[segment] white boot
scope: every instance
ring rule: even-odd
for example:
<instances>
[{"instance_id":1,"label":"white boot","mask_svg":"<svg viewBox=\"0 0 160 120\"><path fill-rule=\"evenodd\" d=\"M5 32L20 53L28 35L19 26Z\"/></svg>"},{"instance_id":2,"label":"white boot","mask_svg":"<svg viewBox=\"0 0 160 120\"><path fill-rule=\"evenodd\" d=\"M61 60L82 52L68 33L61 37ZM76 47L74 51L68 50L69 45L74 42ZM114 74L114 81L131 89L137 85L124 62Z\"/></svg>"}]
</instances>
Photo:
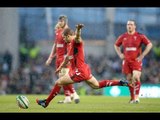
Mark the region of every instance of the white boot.
<instances>
[{"instance_id":1,"label":"white boot","mask_svg":"<svg viewBox=\"0 0 160 120\"><path fill-rule=\"evenodd\" d=\"M71 103L72 101L71 102L71 97L70 96L66 96L64 100L63 100L57 102L61 104L66 103Z\"/></svg>"},{"instance_id":2,"label":"white boot","mask_svg":"<svg viewBox=\"0 0 160 120\"><path fill-rule=\"evenodd\" d=\"M130 100L129 103L132 104L136 104L140 103L140 102L139 98L138 98L134 100Z\"/></svg>"},{"instance_id":3,"label":"white boot","mask_svg":"<svg viewBox=\"0 0 160 120\"><path fill-rule=\"evenodd\" d=\"M73 99L76 104L80 102L80 98L78 94L75 92L72 94L71 95L72 100Z\"/></svg>"}]
</instances>

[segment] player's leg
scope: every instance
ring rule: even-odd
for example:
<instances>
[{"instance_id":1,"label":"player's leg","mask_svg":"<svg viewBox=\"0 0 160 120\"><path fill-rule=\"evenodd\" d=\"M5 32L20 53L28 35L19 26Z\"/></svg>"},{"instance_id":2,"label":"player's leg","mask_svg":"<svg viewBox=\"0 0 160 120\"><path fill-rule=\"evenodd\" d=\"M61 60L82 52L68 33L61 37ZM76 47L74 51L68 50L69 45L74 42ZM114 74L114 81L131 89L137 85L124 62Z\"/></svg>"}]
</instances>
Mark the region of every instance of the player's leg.
<instances>
[{"instance_id":1,"label":"player's leg","mask_svg":"<svg viewBox=\"0 0 160 120\"><path fill-rule=\"evenodd\" d=\"M68 83L67 88L70 92L70 96L72 100L74 100L75 103L79 103L80 99L79 101L80 98L75 89L73 84L69 84ZM68 74L69 72L69 68L67 72Z\"/></svg>"},{"instance_id":2,"label":"player's leg","mask_svg":"<svg viewBox=\"0 0 160 120\"><path fill-rule=\"evenodd\" d=\"M115 80L109 80L105 79L107 80L102 80L99 82L100 86L100 88L108 86L127 86L128 88L128 81L125 79L123 78L121 79L117 80L119 79Z\"/></svg>"},{"instance_id":3,"label":"player's leg","mask_svg":"<svg viewBox=\"0 0 160 120\"><path fill-rule=\"evenodd\" d=\"M71 94L70 95L71 99L74 100L74 101L76 104L80 102L80 98L75 89L74 88L73 84L71 84L67 85L67 86Z\"/></svg>"},{"instance_id":4,"label":"player's leg","mask_svg":"<svg viewBox=\"0 0 160 120\"><path fill-rule=\"evenodd\" d=\"M68 86L69 85L63 85L64 94L65 96L64 100L61 100L57 102L61 104L64 103L71 103L72 102L71 98L71 94L69 89Z\"/></svg>"},{"instance_id":5,"label":"player's leg","mask_svg":"<svg viewBox=\"0 0 160 120\"><path fill-rule=\"evenodd\" d=\"M134 94L135 96L134 103L139 103L140 102L139 99L139 95L141 84L140 79L142 67L142 62L140 61L134 61L134 63L133 61L131 65L132 71L132 78L134 85Z\"/></svg>"},{"instance_id":6,"label":"player's leg","mask_svg":"<svg viewBox=\"0 0 160 120\"><path fill-rule=\"evenodd\" d=\"M133 71L132 79L134 80L135 94L135 103L139 103L140 102L139 99L139 95L141 84L140 80L141 72L136 70Z\"/></svg>"},{"instance_id":7,"label":"player's leg","mask_svg":"<svg viewBox=\"0 0 160 120\"><path fill-rule=\"evenodd\" d=\"M48 99L38 100L37 98L36 102L43 107L46 108L54 97L59 93L61 88L63 85L72 84L74 83L74 80L73 82L68 74L67 74L63 76L56 81L54 86L53 87L53 88L50 93L48 97L46 98Z\"/></svg>"},{"instance_id":8,"label":"player's leg","mask_svg":"<svg viewBox=\"0 0 160 120\"><path fill-rule=\"evenodd\" d=\"M123 80L105 80L97 81L97 79L93 76L88 80L86 80L87 84L91 86L92 88L96 89L105 87L110 86L121 85L123 83L124 85L125 82L121 81ZM128 87L128 82L125 84L127 84Z\"/></svg>"},{"instance_id":9,"label":"player's leg","mask_svg":"<svg viewBox=\"0 0 160 120\"><path fill-rule=\"evenodd\" d=\"M64 100L61 100L57 102L60 103L71 103L72 102L71 99L71 95L70 97L71 94L69 89L67 85L64 85L63 88L65 97ZM62 68L58 75L60 76L58 77L61 77L65 75L66 74L68 74L69 70L69 68Z\"/></svg>"},{"instance_id":10,"label":"player's leg","mask_svg":"<svg viewBox=\"0 0 160 120\"><path fill-rule=\"evenodd\" d=\"M64 103L71 103L73 99L76 104L80 102L80 98L76 91L75 90L73 86L73 84L68 84L70 85L64 85L63 87L65 96L64 100L61 100L57 102L61 104Z\"/></svg>"},{"instance_id":11,"label":"player's leg","mask_svg":"<svg viewBox=\"0 0 160 120\"><path fill-rule=\"evenodd\" d=\"M119 86L120 82L119 80L105 80L99 81L93 76L88 80L86 80L86 83L94 89L97 89L102 88L108 86L113 86L114 84L117 85L118 84Z\"/></svg>"},{"instance_id":12,"label":"player's leg","mask_svg":"<svg viewBox=\"0 0 160 120\"><path fill-rule=\"evenodd\" d=\"M94 89L99 89L99 83L95 77L93 75L90 79L85 81L88 85Z\"/></svg>"},{"instance_id":13,"label":"player's leg","mask_svg":"<svg viewBox=\"0 0 160 120\"><path fill-rule=\"evenodd\" d=\"M84 67L83 72L84 76L88 76L85 78L87 78L86 82L88 82L86 83L92 87L92 88L96 89L108 86L122 85L126 85L124 84L122 84L126 82L124 80L124 82L121 80L105 80L97 81L97 80L92 74L91 76L91 71L89 66L85 68ZM127 85L129 84L125 84Z\"/></svg>"},{"instance_id":14,"label":"player's leg","mask_svg":"<svg viewBox=\"0 0 160 120\"><path fill-rule=\"evenodd\" d=\"M126 77L130 85L129 88L130 94L130 98L131 96L129 103L134 103L135 97L135 91L134 87L135 88L133 83L132 85L132 74L130 73L125 75L127 76Z\"/></svg>"},{"instance_id":15,"label":"player's leg","mask_svg":"<svg viewBox=\"0 0 160 120\"><path fill-rule=\"evenodd\" d=\"M107 80L101 80L99 83L100 88L108 86L128 86L128 81L125 79L114 80L110 80L106 79ZM127 67L127 63L124 61L123 60L122 69L123 71L123 69ZM127 69L125 69L125 70L126 70Z\"/></svg>"},{"instance_id":16,"label":"player's leg","mask_svg":"<svg viewBox=\"0 0 160 120\"><path fill-rule=\"evenodd\" d=\"M45 108L48 106L51 101L59 92L61 88L61 86L56 83L55 84L52 89L48 97L46 98L48 99L41 99L43 100L37 99L36 98L36 102L39 103L37 104Z\"/></svg>"},{"instance_id":17,"label":"player's leg","mask_svg":"<svg viewBox=\"0 0 160 120\"><path fill-rule=\"evenodd\" d=\"M133 86L135 85L132 85L132 70L130 65L128 61L123 60L122 65L122 74L123 72L126 76L127 81L128 79L129 87L128 85L130 93L130 98L131 96L129 103L133 103L135 98L135 96L134 91L135 91Z\"/></svg>"},{"instance_id":18,"label":"player's leg","mask_svg":"<svg viewBox=\"0 0 160 120\"><path fill-rule=\"evenodd\" d=\"M141 84L140 81L141 72L142 68L142 62L136 61L136 59L133 63L133 61L128 65L132 73L131 79L129 75L129 78L131 81L131 85L133 86L130 86L131 95L131 99L129 103L139 103L139 97L138 99Z\"/></svg>"},{"instance_id":19,"label":"player's leg","mask_svg":"<svg viewBox=\"0 0 160 120\"><path fill-rule=\"evenodd\" d=\"M75 103L79 103L80 102L79 98L80 99L79 95L77 93L72 84L67 85L63 86L64 93L65 95L65 99L58 102L59 103L71 103L72 98L73 99ZM64 76L62 75L68 74L69 70L69 68L62 68L61 72L59 73L59 77Z\"/></svg>"}]
</instances>

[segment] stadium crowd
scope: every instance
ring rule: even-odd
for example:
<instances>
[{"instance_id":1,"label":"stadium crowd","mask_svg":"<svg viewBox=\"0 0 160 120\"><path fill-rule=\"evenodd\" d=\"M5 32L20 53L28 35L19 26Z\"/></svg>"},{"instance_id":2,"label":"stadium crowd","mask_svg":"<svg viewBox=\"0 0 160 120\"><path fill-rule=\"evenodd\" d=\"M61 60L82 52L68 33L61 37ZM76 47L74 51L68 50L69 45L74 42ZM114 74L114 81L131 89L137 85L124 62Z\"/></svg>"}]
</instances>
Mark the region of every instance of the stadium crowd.
<instances>
[{"instance_id":1,"label":"stadium crowd","mask_svg":"<svg viewBox=\"0 0 160 120\"><path fill-rule=\"evenodd\" d=\"M57 78L56 74L54 73L55 69L55 67L53 63L50 67L46 67L45 64L44 64L48 56L48 55L37 52L37 54L34 58L29 55L30 54L25 54L25 58L27 58L27 60L21 60L20 64L18 68L19 69L14 70L11 68L12 60L12 56L8 51L0 54L0 94L37 94L48 93L51 89L52 86ZM105 79L103 78L111 79L124 77L123 76L121 72L121 61L116 54L114 57L110 57L106 55L103 55L99 57L91 55L88 55L86 60L89 64L92 70L92 72L97 79ZM145 83L157 84L160 83L160 61L159 63L160 57L160 42L154 41L153 44L153 48L149 54L145 57L143 61L143 65L142 84ZM80 95L83 94L102 94L102 90L94 90L90 89L87 85L83 83L79 83L75 88Z\"/></svg>"}]
</instances>

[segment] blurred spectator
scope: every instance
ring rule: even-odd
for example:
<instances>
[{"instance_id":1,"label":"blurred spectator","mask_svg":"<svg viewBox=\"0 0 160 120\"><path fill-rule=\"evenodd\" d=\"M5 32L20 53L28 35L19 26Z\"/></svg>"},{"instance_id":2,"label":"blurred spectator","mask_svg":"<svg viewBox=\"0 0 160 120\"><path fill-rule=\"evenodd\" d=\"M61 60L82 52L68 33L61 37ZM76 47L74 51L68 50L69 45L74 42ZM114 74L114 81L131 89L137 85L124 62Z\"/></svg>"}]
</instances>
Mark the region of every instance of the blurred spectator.
<instances>
[{"instance_id":1,"label":"blurred spectator","mask_svg":"<svg viewBox=\"0 0 160 120\"><path fill-rule=\"evenodd\" d=\"M3 60L4 60L3 68L6 73L9 74L12 69L12 57L11 53L7 50L4 54Z\"/></svg>"},{"instance_id":2,"label":"blurred spectator","mask_svg":"<svg viewBox=\"0 0 160 120\"><path fill-rule=\"evenodd\" d=\"M29 55L30 59L35 60L38 56L40 52L40 47L36 44L35 43L33 40L31 44L30 42L29 52Z\"/></svg>"},{"instance_id":3,"label":"blurred spectator","mask_svg":"<svg viewBox=\"0 0 160 120\"><path fill-rule=\"evenodd\" d=\"M25 43L21 43L23 44L20 44L20 50L19 48L20 56L20 64L27 63L28 61L28 55L29 51Z\"/></svg>"},{"instance_id":4,"label":"blurred spectator","mask_svg":"<svg viewBox=\"0 0 160 120\"><path fill-rule=\"evenodd\" d=\"M7 90L8 80L8 76L4 74L1 74L0 79L0 94L5 95Z\"/></svg>"},{"instance_id":5,"label":"blurred spectator","mask_svg":"<svg viewBox=\"0 0 160 120\"><path fill-rule=\"evenodd\" d=\"M30 83L30 90L33 91L34 90L34 86L36 82L39 78L38 78L39 76L38 72L36 70L34 65L32 65L29 73Z\"/></svg>"},{"instance_id":6,"label":"blurred spectator","mask_svg":"<svg viewBox=\"0 0 160 120\"><path fill-rule=\"evenodd\" d=\"M153 47L153 51L154 57L157 59L155 60L160 60L160 42L156 43Z\"/></svg>"}]
</instances>

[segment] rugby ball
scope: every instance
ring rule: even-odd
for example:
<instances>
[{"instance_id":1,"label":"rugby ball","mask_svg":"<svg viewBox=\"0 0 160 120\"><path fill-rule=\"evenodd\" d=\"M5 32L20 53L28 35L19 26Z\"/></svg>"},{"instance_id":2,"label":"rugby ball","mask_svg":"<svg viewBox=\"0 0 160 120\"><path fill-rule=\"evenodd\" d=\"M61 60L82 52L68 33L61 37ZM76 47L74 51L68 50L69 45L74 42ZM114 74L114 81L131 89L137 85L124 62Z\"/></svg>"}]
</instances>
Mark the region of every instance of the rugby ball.
<instances>
[{"instance_id":1,"label":"rugby ball","mask_svg":"<svg viewBox=\"0 0 160 120\"><path fill-rule=\"evenodd\" d=\"M16 98L17 106L18 104L19 108L24 109L28 109L29 105L29 101L27 97L23 95L18 95Z\"/></svg>"}]
</instances>

